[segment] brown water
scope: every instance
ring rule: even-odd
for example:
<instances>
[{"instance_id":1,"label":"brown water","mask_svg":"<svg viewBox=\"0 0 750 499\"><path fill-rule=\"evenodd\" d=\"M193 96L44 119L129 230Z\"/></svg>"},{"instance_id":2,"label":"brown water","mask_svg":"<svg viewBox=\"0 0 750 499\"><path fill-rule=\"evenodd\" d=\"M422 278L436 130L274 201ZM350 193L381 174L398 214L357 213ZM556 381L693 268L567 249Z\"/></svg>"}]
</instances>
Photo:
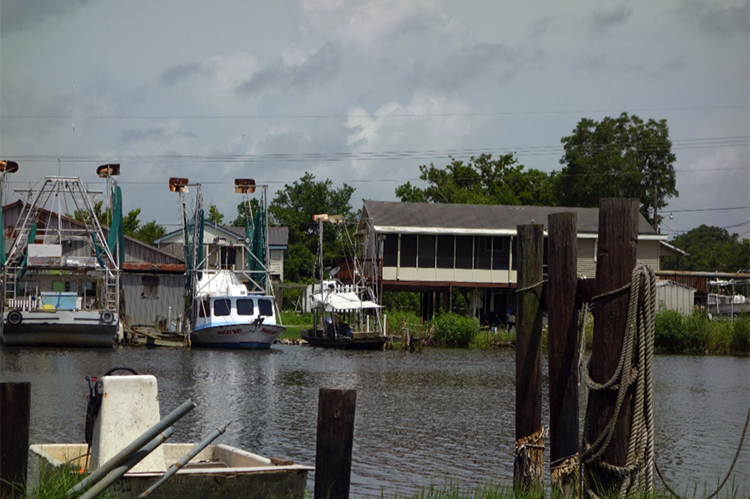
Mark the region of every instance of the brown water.
<instances>
[{"instance_id":1,"label":"brown water","mask_svg":"<svg viewBox=\"0 0 750 499\"><path fill-rule=\"evenodd\" d=\"M85 375L101 375L113 366L127 366L158 377L162 414L169 412L190 397L200 406L176 425L173 441L196 441L228 420L235 421L218 441L269 456L285 456L306 464L314 464L318 393L320 388L357 389L351 492L355 496L410 494L421 486L444 484L448 478L463 487L512 478L514 427L514 350L476 351L452 349L429 349L418 355L397 352L345 352L275 344L269 351L239 351L125 348L98 350L0 348L0 380L32 382L32 443L82 442L87 389ZM666 478L682 492L710 493L729 469L750 405L750 358L657 356L654 364L657 462ZM750 497L750 441L747 441L730 481L741 497ZM547 422L546 393L543 421Z\"/></svg>"}]
</instances>

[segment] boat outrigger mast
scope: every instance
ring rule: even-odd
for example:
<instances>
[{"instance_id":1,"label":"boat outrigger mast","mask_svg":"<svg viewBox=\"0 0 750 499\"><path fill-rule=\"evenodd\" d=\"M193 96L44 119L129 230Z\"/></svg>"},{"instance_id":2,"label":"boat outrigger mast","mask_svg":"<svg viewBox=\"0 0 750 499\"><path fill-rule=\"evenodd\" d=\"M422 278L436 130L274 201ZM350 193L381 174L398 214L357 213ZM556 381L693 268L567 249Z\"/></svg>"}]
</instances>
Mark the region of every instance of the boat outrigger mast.
<instances>
[{"instance_id":1,"label":"boat outrigger mast","mask_svg":"<svg viewBox=\"0 0 750 499\"><path fill-rule=\"evenodd\" d=\"M257 185L253 179L235 179L235 192L243 195L242 209L245 220L245 232L241 242L231 243L220 237L215 236L211 241L204 241L205 216L204 205L200 183L191 184L187 178L170 178L169 183L170 191L178 193L182 228L185 250L186 281L185 286L186 306L184 331L188 334L193 331L198 310L196 308L196 294L203 274L222 271L231 271L247 288L248 294L271 295L272 291L269 266L269 250L267 216L267 185ZM195 193L192 209L188 209L185 196L190 188L195 188ZM251 196L259 186L261 190L260 202L254 203ZM209 245L210 251L204 252L204 245ZM253 205L257 208L253 214Z\"/></svg>"}]
</instances>

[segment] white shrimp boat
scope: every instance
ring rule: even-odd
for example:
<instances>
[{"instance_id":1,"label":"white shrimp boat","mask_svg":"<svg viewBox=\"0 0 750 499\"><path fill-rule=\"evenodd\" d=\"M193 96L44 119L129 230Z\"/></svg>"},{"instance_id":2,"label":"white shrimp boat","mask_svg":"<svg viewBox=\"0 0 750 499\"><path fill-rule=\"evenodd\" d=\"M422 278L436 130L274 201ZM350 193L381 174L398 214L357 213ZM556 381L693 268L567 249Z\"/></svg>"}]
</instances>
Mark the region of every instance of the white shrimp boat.
<instances>
[{"instance_id":1,"label":"white shrimp boat","mask_svg":"<svg viewBox=\"0 0 750 499\"><path fill-rule=\"evenodd\" d=\"M7 346L63 346L110 347L119 339L119 265L124 258L123 247L121 190L111 178L119 173L119 165L107 164L96 169L99 176L106 179L108 196L115 207L111 213L112 225L108 238L104 233L90 198L91 193L79 177L43 176L38 190L31 192L31 201L20 204L19 210L9 210L15 221L11 234L13 240L7 252L1 255L4 298L0 303L2 318L0 325L0 340ZM18 169L7 169L7 162L0 162L0 188L6 174ZM75 218L61 214L75 212ZM0 237L1 244L5 235L4 230Z\"/></svg>"},{"instance_id":2,"label":"white shrimp boat","mask_svg":"<svg viewBox=\"0 0 750 499\"><path fill-rule=\"evenodd\" d=\"M197 347L248 349L268 349L285 330L280 321L274 297L270 294L271 285L267 259L269 253L266 220L266 186L263 186L261 205L253 218L248 194L255 192L255 182L250 179L237 179L235 191L244 195L243 203L247 216L244 241L232 245L223 238L216 238L207 244L208 249L204 257L204 222L203 203L200 184L189 184L186 178L170 178L169 189L180 194L185 251L187 303L185 330L189 332L190 345ZM193 210L188 214L183 194L188 192L188 187L193 187L196 191Z\"/></svg>"}]
</instances>

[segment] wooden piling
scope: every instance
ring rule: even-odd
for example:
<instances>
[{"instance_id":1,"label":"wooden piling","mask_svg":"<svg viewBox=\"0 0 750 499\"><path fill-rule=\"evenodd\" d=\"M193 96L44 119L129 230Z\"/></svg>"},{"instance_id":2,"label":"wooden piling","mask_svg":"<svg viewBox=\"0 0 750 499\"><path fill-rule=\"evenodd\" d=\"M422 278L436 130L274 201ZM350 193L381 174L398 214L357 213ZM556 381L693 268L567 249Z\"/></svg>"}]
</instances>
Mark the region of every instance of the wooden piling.
<instances>
[{"instance_id":1,"label":"wooden piling","mask_svg":"<svg viewBox=\"0 0 750 499\"><path fill-rule=\"evenodd\" d=\"M600 200L599 211L598 244L595 291L597 296L620 289L630 283L636 260L638 232L638 199L613 198ZM595 300L593 309L594 331L591 362L589 375L594 382L601 383L607 382L616 372L623 345L628 309L629 291L625 290ZM631 404L632 393L627 395L618 414L613 437L603 456L603 461L609 465L624 466L626 462L632 413ZM589 421L589 428L585 437L588 442L595 442L604 430L612 417L617 397L615 391L591 391L586 414ZM602 492L619 488L622 478L599 467L590 467L594 485Z\"/></svg>"},{"instance_id":2,"label":"wooden piling","mask_svg":"<svg viewBox=\"0 0 750 499\"><path fill-rule=\"evenodd\" d=\"M347 499L349 495L356 398L356 390L320 389L317 428L315 477L314 499Z\"/></svg>"},{"instance_id":3,"label":"wooden piling","mask_svg":"<svg viewBox=\"0 0 750 499\"><path fill-rule=\"evenodd\" d=\"M543 273L543 253L544 239L542 225L530 225L518 226L518 258L516 342L516 452L514 462L514 488L518 491L539 491L543 490L544 460L544 445L541 421L542 398L541 391L542 374L541 365L542 311L541 300Z\"/></svg>"},{"instance_id":4,"label":"wooden piling","mask_svg":"<svg viewBox=\"0 0 750 499\"><path fill-rule=\"evenodd\" d=\"M578 369L579 347L577 325L577 310L579 306L576 299L577 283L577 217L575 211L548 215L548 291L547 299L548 309L548 343L550 443L551 482L554 496L565 498L577 497L578 487L579 415Z\"/></svg>"},{"instance_id":5,"label":"wooden piling","mask_svg":"<svg viewBox=\"0 0 750 499\"><path fill-rule=\"evenodd\" d=\"M13 383L3 381L0 385L0 497L4 499L18 497L23 497L23 493L15 488L14 485L25 487L28 463L31 384L27 382Z\"/></svg>"}]
</instances>

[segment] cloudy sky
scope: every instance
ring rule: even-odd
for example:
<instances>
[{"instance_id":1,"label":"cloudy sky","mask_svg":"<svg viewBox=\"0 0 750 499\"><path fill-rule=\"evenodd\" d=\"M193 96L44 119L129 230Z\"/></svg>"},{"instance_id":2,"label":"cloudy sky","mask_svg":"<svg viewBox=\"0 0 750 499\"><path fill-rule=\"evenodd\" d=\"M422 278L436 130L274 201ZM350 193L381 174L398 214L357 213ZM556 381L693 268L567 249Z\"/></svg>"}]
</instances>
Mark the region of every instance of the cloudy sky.
<instances>
[{"instance_id":1,"label":"cloudy sky","mask_svg":"<svg viewBox=\"0 0 750 499\"><path fill-rule=\"evenodd\" d=\"M142 208L141 221L155 220L172 228L179 222L177 198L167 190L167 178L178 175L203 184L204 197L233 220L239 198L231 192L234 178L251 178L269 186L270 195L307 173L357 188L351 204L359 209L362 199L395 200L395 187L418 178L420 164L447 165L449 155L466 160L471 154L516 152L522 164L546 171L560 168L561 137L569 134L582 117L597 119L629 111L643 118L667 119L674 146L679 197L671 200L662 230L671 236L703 224L717 225L747 237L750 232L749 106L750 92L750 9L744 0L677 0L610 2L580 0L537 2L494 0L362 0L216 0L212 1L2 0L0 7L0 157L17 160L22 169L12 177L11 189L32 186L45 174L76 174L96 184L95 167L106 162L121 162L125 209Z\"/></svg>"}]
</instances>

